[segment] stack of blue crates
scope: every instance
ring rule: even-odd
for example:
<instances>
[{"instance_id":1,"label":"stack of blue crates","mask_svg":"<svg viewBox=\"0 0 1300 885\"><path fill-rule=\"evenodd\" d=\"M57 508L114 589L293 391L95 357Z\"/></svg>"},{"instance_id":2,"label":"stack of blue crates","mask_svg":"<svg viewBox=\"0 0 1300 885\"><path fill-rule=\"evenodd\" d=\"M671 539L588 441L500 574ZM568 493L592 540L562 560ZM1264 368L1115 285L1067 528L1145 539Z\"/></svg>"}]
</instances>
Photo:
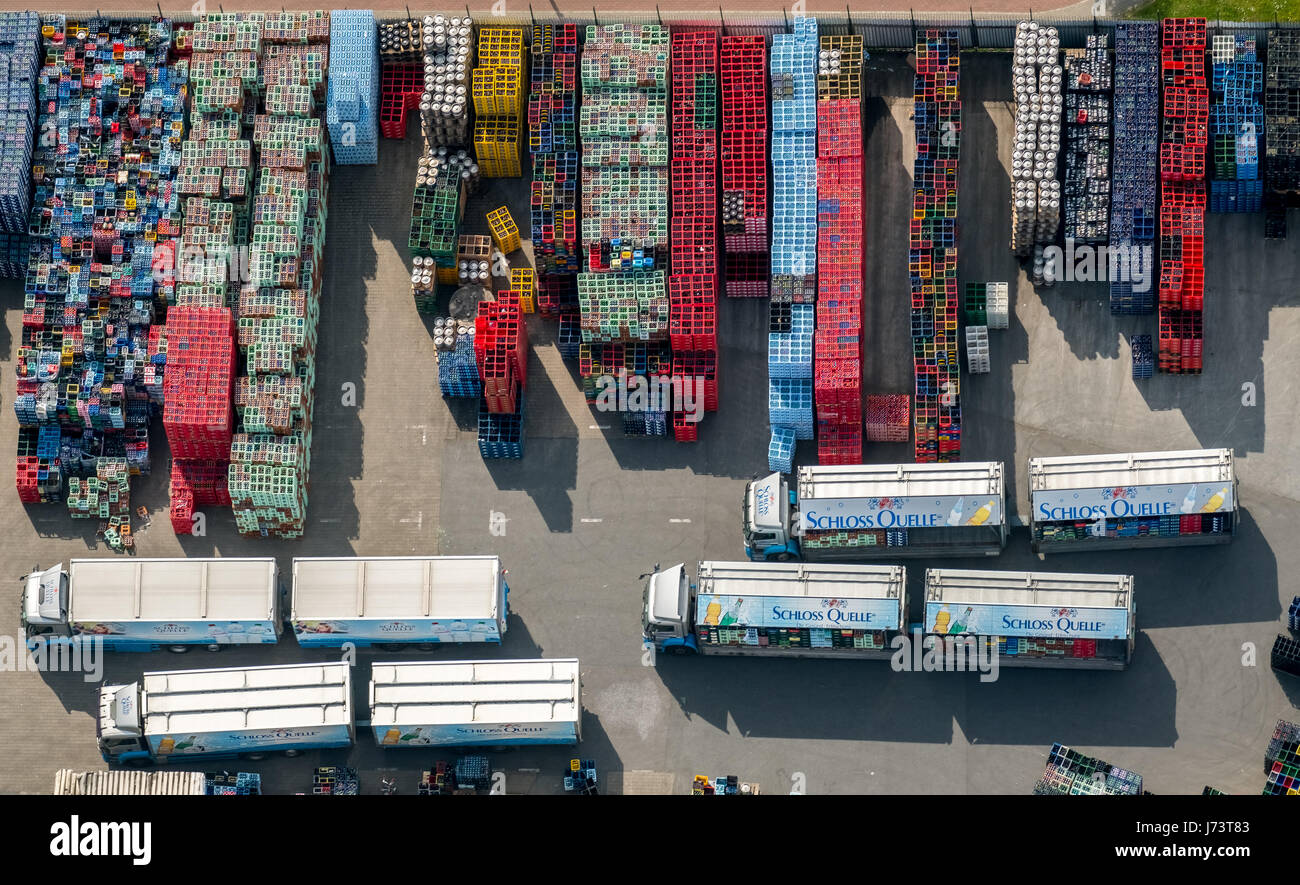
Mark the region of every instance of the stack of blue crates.
<instances>
[{"instance_id":1,"label":"stack of blue crates","mask_svg":"<svg viewBox=\"0 0 1300 885\"><path fill-rule=\"evenodd\" d=\"M815 309L814 304L791 304L791 326L789 332L769 332L768 370L770 378L813 378L813 348Z\"/></svg>"},{"instance_id":2,"label":"stack of blue crates","mask_svg":"<svg viewBox=\"0 0 1300 885\"><path fill-rule=\"evenodd\" d=\"M1211 85L1214 94L1210 112L1210 168L1213 178L1210 183L1209 211L1217 213L1246 213L1263 211L1263 182L1259 173L1259 156L1264 126L1262 99L1264 77L1263 64L1257 60L1254 37L1239 34L1215 36L1214 40Z\"/></svg>"},{"instance_id":3,"label":"stack of blue crates","mask_svg":"<svg viewBox=\"0 0 1300 885\"><path fill-rule=\"evenodd\" d=\"M372 10L335 10L330 13L330 64L326 116L335 162L342 165L373 165L378 163L378 130L377 119L380 102L381 71L374 14Z\"/></svg>"},{"instance_id":4,"label":"stack of blue crates","mask_svg":"<svg viewBox=\"0 0 1300 885\"><path fill-rule=\"evenodd\" d=\"M33 135L35 131L37 102L36 95L39 67L39 18L36 12L0 12L0 169L5 170L0 176L0 277L22 278L26 275L27 255L26 231L31 208Z\"/></svg>"},{"instance_id":5,"label":"stack of blue crates","mask_svg":"<svg viewBox=\"0 0 1300 885\"><path fill-rule=\"evenodd\" d=\"M1290 630L1300 632L1300 596L1296 596L1291 603L1288 609L1288 625Z\"/></svg>"},{"instance_id":6,"label":"stack of blue crates","mask_svg":"<svg viewBox=\"0 0 1300 885\"><path fill-rule=\"evenodd\" d=\"M817 129L816 84L820 47L816 20L807 16L794 19L793 34L774 35L771 48L770 78L772 134L771 151L773 185L771 263L773 291L799 291L809 288L802 280L816 275L817 227ZM790 333L771 333L769 339L769 421L772 433L769 446L769 461L787 473L792 469L793 439L811 440L814 436L812 358L813 305L794 303Z\"/></svg>"},{"instance_id":7,"label":"stack of blue crates","mask_svg":"<svg viewBox=\"0 0 1300 885\"><path fill-rule=\"evenodd\" d=\"M481 455L484 459L522 459L524 447L524 394L520 391L517 412L508 414L489 413L486 400L480 400L478 419L478 443Z\"/></svg>"},{"instance_id":8,"label":"stack of blue crates","mask_svg":"<svg viewBox=\"0 0 1300 885\"><path fill-rule=\"evenodd\" d=\"M1152 337L1148 334L1133 335L1131 340L1132 362L1132 379L1144 379L1154 377L1154 356L1152 346Z\"/></svg>"},{"instance_id":9,"label":"stack of blue crates","mask_svg":"<svg viewBox=\"0 0 1300 885\"><path fill-rule=\"evenodd\" d=\"M474 352L472 335L459 335L452 351L438 351L437 356L438 375L440 392L445 397L479 397L482 393L481 380Z\"/></svg>"},{"instance_id":10,"label":"stack of blue crates","mask_svg":"<svg viewBox=\"0 0 1300 885\"><path fill-rule=\"evenodd\" d=\"M1159 23L1154 21L1135 21L1117 24L1115 45L1111 220L1110 225L1110 249L1119 250L1141 262L1140 268L1129 273L1127 279L1112 281L1110 285L1110 311L1116 315L1152 314L1155 304L1155 251L1159 133L1159 91L1156 87L1160 79Z\"/></svg>"},{"instance_id":11,"label":"stack of blue crates","mask_svg":"<svg viewBox=\"0 0 1300 885\"><path fill-rule=\"evenodd\" d=\"M792 473L794 451L796 443L794 429L785 427L774 427L772 430L768 453L769 470L784 473Z\"/></svg>"}]
</instances>

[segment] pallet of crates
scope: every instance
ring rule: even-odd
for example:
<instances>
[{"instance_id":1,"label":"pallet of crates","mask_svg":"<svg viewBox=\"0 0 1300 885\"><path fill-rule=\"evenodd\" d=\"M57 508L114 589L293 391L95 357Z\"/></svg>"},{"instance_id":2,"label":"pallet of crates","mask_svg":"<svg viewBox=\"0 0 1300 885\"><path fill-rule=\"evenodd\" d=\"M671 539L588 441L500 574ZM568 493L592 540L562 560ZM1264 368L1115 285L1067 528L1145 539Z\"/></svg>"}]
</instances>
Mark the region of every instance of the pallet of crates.
<instances>
[{"instance_id":1,"label":"pallet of crates","mask_svg":"<svg viewBox=\"0 0 1300 885\"><path fill-rule=\"evenodd\" d=\"M396 81L385 82L385 73L381 67L375 17L372 10L337 10L332 13L329 40L330 67L325 116L335 161L341 165L372 165L378 162L378 138L383 86L396 87ZM406 99L404 94L400 101L401 133L386 131L385 137L399 137L405 133L404 123ZM419 85L413 67L401 85L413 91Z\"/></svg>"},{"instance_id":2,"label":"pallet of crates","mask_svg":"<svg viewBox=\"0 0 1300 885\"><path fill-rule=\"evenodd\" d=\"M0 181L0 277L20 279L25 276L28 256L26 238L32 198L32 148L37 116L37 85L41 60L40 51L40 20L36 12L0 12L0 67L5 73L7 100L0 104L0 143L4 143L6 164L11 170Z\"/></svg>"},{"instance_id":3,"label":"pallet of crates","mask_svg":"<svg viewBox=\"0 0 1300 885\"><path fill-rule=\"evenodd\" d=\"M475 324L472 348L476 355L482 390L479 410L478 439L481 456L487 459L505 458L522 459L524 443L524 395L527 375L528 345L527 331L522 312L514 305L489 302L481 306Z\"/></svg>"},{"instance_id":4,"label":"pallet of crates","mask_svg":"<svg viewBox=\"0 0 1300 885\"><path fill-rule=\"evenodd\" d=\"M1111 184L1112 69L1107 35L1088 35L1086 48L1066 50L1064 113L1066 148L1064 153L1066 171L1063 194L1064 226L1066 239L1087 244L1107 243L1109 239Z\"/></svg>"},{"instance_id":5,"label":"pallet of crates","mask_svg":"<svg viewBox=\"0 0 1300 885\"><path fill-rule=\"evenodd\" d=\"M492 178L521 177L521 140L522 123L526 115L527 89L524 78L524 32L522 28L504 27L480 27L478 32L477 63L471 74L471 97L476 118L473 135L476 156L484 176Z\"/></svg>"},{"instance_id":6,"label":"pallet of crates","mask_svg":"<svg viewBox=\"0 0 1300 885\"><path fill-rule=\"evenodd\" d=\"M1110 228L1110 253L1128 256L1129 274L1110 283L1110 312L1115 315L1146 315L1156 310L1152 286L1134 285L1139 280L1155 281L1155 245L1158 197L1159 93L1150 86L1160 78L1159 23L1145 20L1117 24L1114 62L1112 189Z\"/></svg>"},{"instance_id":7,"label":"pallet of crates","mask_svg":"<svg viewBox=\"0 0 1300 885\"><path fill-rule=\"evenodd\" d=\"M1290 30L1273 30L1268 33L1264 91L1265 130L1264 183L1265 236L1272 239L1285 239L1287 232L1287 208L1295 206L1300 199L1300 34Z\"/></svg>"},{"instance_id":8,"label":"pallet of crates","mask_svg":"<svg viewBox=\"0 0 1300 885\"><path fill-rule=\"evenodd\" d=\"M768 265L767 146L769 127L767 104L766 45L762 36L723 36L718 64L721 87L721 155L722 227L726 255L725 292L730 297L761 297L767 294Z\"/></svg>"}]
</instances>

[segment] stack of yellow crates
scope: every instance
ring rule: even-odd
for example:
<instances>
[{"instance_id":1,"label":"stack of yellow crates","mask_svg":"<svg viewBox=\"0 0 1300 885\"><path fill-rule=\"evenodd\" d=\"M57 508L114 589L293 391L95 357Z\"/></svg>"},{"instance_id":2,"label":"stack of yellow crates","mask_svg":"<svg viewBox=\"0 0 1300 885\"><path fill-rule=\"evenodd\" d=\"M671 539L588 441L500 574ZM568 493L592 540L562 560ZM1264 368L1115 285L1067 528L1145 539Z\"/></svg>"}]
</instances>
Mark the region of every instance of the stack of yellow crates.
<instances>
[{"instance_id":1,"label":"stack of yellow crates","mask_svg":"<svg viewBox=\"0 0 1300 885\"><path fill-rule=\"evenodd\" d=\"M481 27L479 31L477 54L478 65L472 73L472 95L476 119L474 130L474 145L481 175L492 178L521 177L520 144L526 94L524 80L524 33L522 28L500 27Z\"/></svg>"}]
</instances>

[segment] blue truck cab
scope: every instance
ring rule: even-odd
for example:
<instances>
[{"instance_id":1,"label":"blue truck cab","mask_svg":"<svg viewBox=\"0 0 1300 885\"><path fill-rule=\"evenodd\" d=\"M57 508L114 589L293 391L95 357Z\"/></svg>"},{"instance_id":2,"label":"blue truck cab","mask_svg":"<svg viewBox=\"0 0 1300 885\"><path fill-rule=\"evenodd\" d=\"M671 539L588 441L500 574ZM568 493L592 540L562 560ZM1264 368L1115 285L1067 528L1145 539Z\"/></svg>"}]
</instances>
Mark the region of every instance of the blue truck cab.
<instances>
[{"instance_id":1,"label":"blue truck cab","mask_svg":"<svg viewBox=\"0 0 1300 885\"><path fill-rule=\"evenodd\" d=\"M800 546L792 527L795 523L793 516L796 504L795 494L781 473L777 472L760 479L756 478L747 484L742 502L742 517L746 555L752 561L783 561L801 558Z\"/></svg>"},{"instance_id":2,"label":"blue truck cab","mask_svg":"<svg viewBox=\"0 0 1300 885\"><path fill-rule=\"evenodd\" d=\"M694 588L690 583L683 563L664 570L656 570L648 576L643 593L642 625L643 629L643 646L654 650L677 655L694 654L698 652L698 642L693 629L694 617Z\"/></svg>"}]
</instances>

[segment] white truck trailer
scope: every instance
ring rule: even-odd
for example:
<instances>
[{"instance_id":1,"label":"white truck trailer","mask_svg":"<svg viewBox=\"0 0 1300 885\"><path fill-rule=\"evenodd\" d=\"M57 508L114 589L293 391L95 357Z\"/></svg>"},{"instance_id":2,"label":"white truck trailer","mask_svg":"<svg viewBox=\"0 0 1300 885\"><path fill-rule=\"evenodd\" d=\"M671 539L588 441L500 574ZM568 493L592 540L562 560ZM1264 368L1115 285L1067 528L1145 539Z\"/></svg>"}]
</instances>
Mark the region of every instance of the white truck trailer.
<instances>
[{"instance_id":1,"label":"white truck trailer","mask_svg":"<svg viewBox=\"0 0 1300 885\"><path fill-rule=\"evenodd\" d=\"M1003 466L999 461L878 465L816 465L799 467L794 490L781 473L748 482L742 506L746 554L753 561L801 559L812 561L844 561L946 556L999 555L1006 544L1008 533Z\"/></svg>"},{"instance_id":2,"label":"white truck trailer","mask_svg":"<svg viewBox=\"0 0 1300 885\"><path fill-rule=\"evenodd\" d=\"M857 564L721 562L699 562L696 583L691 583L684 563L650 575L644 589L642 619L644 642L668 654L713 654L793 657L889 659L892 638L906 629L906 574L902 566Z\"/></svg>"},{"instance_id":3,"label":"white truck trailer","mask_svg":"<svg viewBox=\"0 0 1300 885\"><path fill-rule=\"evenodd\" d=\"M282 630L278 570L274 558L140 559L71 559L66 570L60 565L26 577L20 616L28 647L34 651L43 644L84 642L87 638L102 642L104 648L117 651L153 651L164 648L181 653L197 646L216 650L228 645L275 644Z\"/></svg>"},{"instance_id":4,"label":"white truck trailer","mask_svg":"<svg viewBox=\"0 0 1300 885\"><path fill-rule=\"evenodd\" d=\"M1229 449L1199 450L1030 458L1029 465L1032 546L1036 552L1083 552L1133 548L1230 543L1237 530L1239 503L1233 456Z\"/></svg>"},{"instance_id":5,"label":"white truck trailer","mask_svg":"<svg viewBox=\"0 0 1300 885\"><path fill-rule=\"evenodd\" d=\"M1000 666L1050 667L1068 669L1125 669L1131 660L1136 638L1136 613L1133 577L1129 575L927 569L924 632L942 641L971 638L975 642L983 642L998 655Z\"/></svg>"},{"instance_id":6,"label":"white truck trailer","mask_svg":"<svg viewBox=\"0 0 1300 885\"><path fill-rule=\"evenodd\" d=\"M507 630L509 588L498 556L479 556L294 558L291 624L299 645L306 647L338 647L348 642L357 646L383 645L396 648L415 646L428 650L450 643L486 642L499 644Z\"/></svg>"},{"instance_id":7,"label":"white truck trailer","mask_svg":"<svg viewBox=\"0 0 1300 885\"><path fill-rule=\"evenodd\" d=\"M115 770L80 772L70 769L61 769L56 774L53 795L64 796L147 795L206 795L205 776L204 772L182 771L157 771Z\"/></svg>"},{"instance_id":8,"label":"white truck trailer","mask_svg":"<svg viewBox=\"0 0 1300 885\"><path fill-rule=\"evenodd\" d=\"M110 764L142 765L235 757L260 758L273 751L293 756L307 749L350 747L354 740L351 668L347 662L322 663L144 673L140 681L126 685L106 685L101 688L97 732L102 757Z\"/></svg>"},{"instance_id":9,"label":"white truck trailer","mask_svg":"<svg viewBox=\"0 0 1300 885\"><path fill-rule=\"evenodd\" d=\"M477 661L374 663L369 697L372 731L380 748L406 748L440 746L572 745L580 741L582 712L579 663L577 659L546 659L538 660L481 660Z\"/></svg>"}]
</instances>

